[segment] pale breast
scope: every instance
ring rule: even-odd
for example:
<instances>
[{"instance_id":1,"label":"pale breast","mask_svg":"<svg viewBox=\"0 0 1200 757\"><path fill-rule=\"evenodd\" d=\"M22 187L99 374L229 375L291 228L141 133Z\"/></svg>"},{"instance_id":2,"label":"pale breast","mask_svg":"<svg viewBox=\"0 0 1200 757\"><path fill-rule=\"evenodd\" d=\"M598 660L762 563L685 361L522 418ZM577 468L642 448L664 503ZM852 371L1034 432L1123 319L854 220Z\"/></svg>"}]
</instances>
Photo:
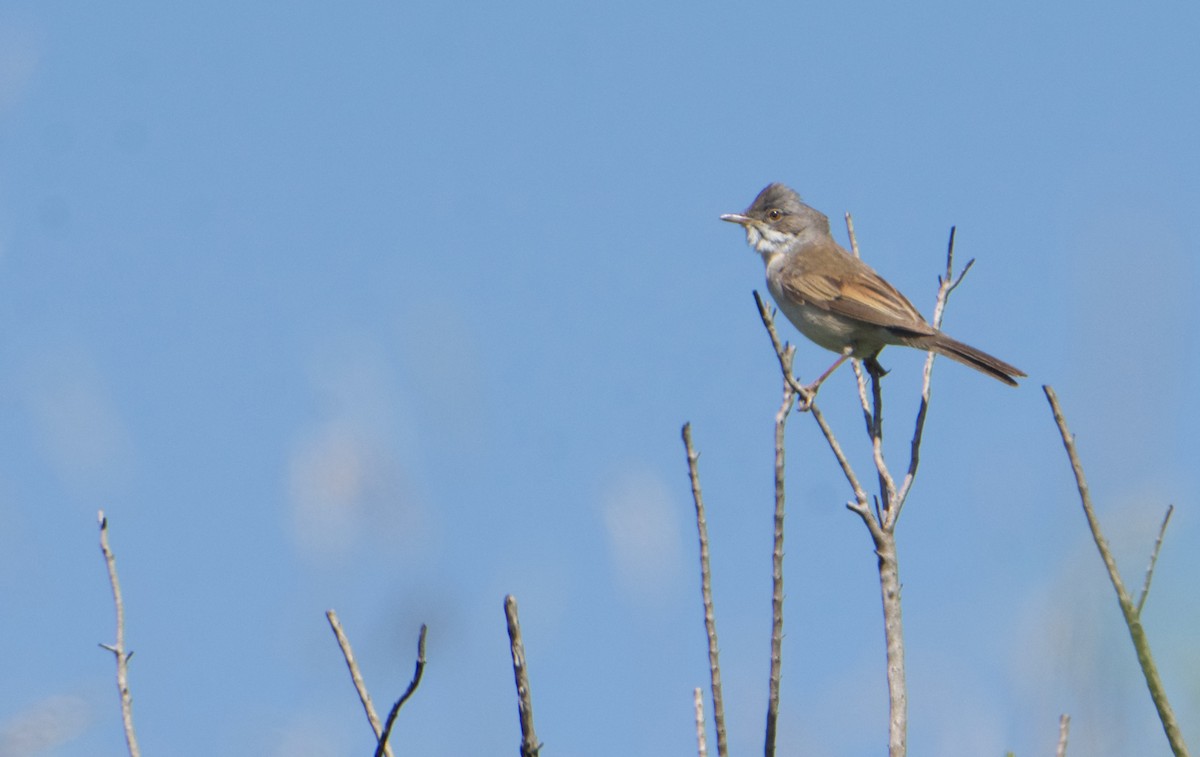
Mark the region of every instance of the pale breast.
<instances>
[{"instance_id":1,"label":"pale breast","mask_svg":"<svg viewBox=\"0 0 1200 757\"><path fill-rule=\"evenodd\" d=\"M767 286L779 308L803 335L820 346L839 354L849 345L853 347L852 355L857 358L865 358L873 355L887 343L895 343L892 335L884 328L840 315L819 307L791 300L785 296L776 284L777 277L771 276L771 266L768 265Z\"/></svg>"}]
</instances>

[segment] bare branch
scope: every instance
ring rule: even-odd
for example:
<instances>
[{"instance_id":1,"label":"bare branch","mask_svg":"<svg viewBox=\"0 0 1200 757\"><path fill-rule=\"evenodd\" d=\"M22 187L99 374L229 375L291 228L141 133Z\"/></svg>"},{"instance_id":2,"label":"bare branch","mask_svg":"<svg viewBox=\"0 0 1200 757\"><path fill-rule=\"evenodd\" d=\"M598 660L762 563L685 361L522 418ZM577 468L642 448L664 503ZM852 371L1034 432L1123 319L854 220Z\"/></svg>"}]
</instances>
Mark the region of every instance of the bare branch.
<instances>
[{"instance_id":1,"label":"bare branch","mask_svg":"<svg viewBox=\"0 0 1200 757\"><path fill-rule=\"evenodd\" d=\"M696 686L693 693L694 697L694 715L695 719L698 753L698 757L707 757L707 749L703 702L702 689Z\"/></svg>"},{"instance_id":2,"label":"bare branch","mask_svg":"<svg viewBox=\"0 0 1200 757\"><path fill-rule=\"evenodd\" d=\"M698 454L694 448L691 435L690 423L685 423L681 430L685 448L699 534L702 596L709 660L710 675L718 755L724 757L728 755L719 660L719 652L711 585L710 557L706 518L698 471Z\"/></svg>"},{"instance_id":3,"label":"bare branch","mask_svg":"<svg viewBox=\"0 0 1200 757\"><path fill-rule=\"evenodd\" d=\"M906 752L907 710L906 677L903 638L902 611L895 534L896 519L903 501L897 491L883 454L882 396L881 379L884 370L872 359L867 361L871 380L871 401L867 400L865 376L857 360L854 365L864 417L878 475L882 507L877 499L874 513L866 508L850 508L860 515L871 535L876 551L883 609L889 695L889 757L904 757Z\"/></svg>"},{"instance_id":4,"label":"bare branch","mask_svg":"<svg viewBox=\"0 0 1200 757\"><path fill-rule=\"evenodd\" d=\"M951 292L961 284L966 275L976 262L976 259L971 258L950 286L947 292ZM952 255L954 240L955 227L952 227L951 232L950 246Z\"/></svg>"},{"instance_id":5,"label":"bare branch","mask_svg":"<svg viewBox=\"0 0 1200 757\"><path fill-rule=\"evenodd\" d=\"M931 380L935 354L929 351L923 369L921 398L914 425L914 431L910 446L910 461L904 480L896 493L895 506L889 513L889 521L893 529L915 479L920 460L920 450L931 394ZM945 273L940 276L934 314L931 324L940 329L946 307L951 293L959 286L974 263L973 258L955 278L953 268L956 227L951 226L947 248Z\"/></svg>"},{"instance_id":6,"label":"bare branch","mask_svg":"<svg viewBox=\"0 0 1200 757\"><path fill-rule=\"evenodd\" d=\"M772 624L768 706L765 745L765 757L773 757L775 750L781 679L784 593L783 576L785 505L785 432L787 420L795 403L797 395L787 377L790 372L794 351L789 349L784 362L783 397L775 419L775 444L774 477L775 499L773 552L772 559Z\"/></svg>"},{"instance_id":7,"label":"bare branch","mask_svg":"<svg viewBox=\"0 0 1200 757\"><path fill-rule=\"evenodd\" d=\"M882 534L875 539L883 607L889 696L889 757L903 757L906 753L907 707L905 660L903 637L901 592L894 530L882 530Z\"/></svg>"},{"instance_id":8,"label":"bare branch","mask_svg":"<svg viewBox=\"0 0 1200 757\"><path fill-rule=\"evenodd\" d=\"M514 595L506 595L504 602L504 607L506 618L518 698L519 719L522 736L521 757L537 757L541 748L536 736L533 720L531 692L526 666L525 653L519 623L517 603Z\"/></svg>"},{"instance_id":9,"label":"bare branch","mask_svg":"<svg viewBox=\"0 0 1200 757\"><path fill-rule=\"evenodd\" d=\"M124 611L123 600L117 572L115 557L109 545L108 536L108 522L103 510L99 510L98 515L101 548L105 561L113 595L116 617L116 642L112 645L100 644L101 647L113 653L116 661L116 675L125 737L130 757L140 757L140 748L138 744L132 718L132 698L128 683L128 663L134 653L125 651L124 632Z\"/></svg>"},{"instance_id":10,"label":"bare branch","mask_svg":"<svg viewBox=\"0 0 1200 757\"><path fill-rule=\"evenodd\" d=\"M792 371L792 359L794 355L794 347L782 343L774 326L774 310L767 305L758 292L754 290L753 295L761 317L771 339L784 378L801 399L801 409L806 411L810 408L815 397L815 393L810 393L795 377Z\"/></svg>"},{"instance_id":11,"label":"bare branch","mask_svg":"<svg viewBox=\"0 0 1200 757\"><path fill-rule=\"evenodd\" d=\"M807 393L807 389L799 383L791 372L791 359L787 354L792 348L784 348L779 339L776 331L772 312L758 293L754 291L754 296L761 318L774 346L784 378L801 399L800 409L811 413L835 456L856 498L846 507L870 520L869 498L857 478L849 462L831 428L816 405L812 396Z\"/></svg>"},{"instance_id":12,"label":"bare branch","mask_svg":"<svg viewBox=\"0 0 1200 757\"><path fill-rule=\"evenodd\" d=\"M885 460L883 449L882 390L880 380L885 372L873 357L866 361L852 360L861 407L863 410L867 433L872 445L872 455L877 472L883 512L890 511L896 496L896 487ZM871 383L871 400L867 396L867 384L866 373L870 373ZM877 514L885 528L890 518ZM862 370L865 362L867 371Z\"/></svg>"},{"instance_id":13,"label":"bare branch","mask_svg":"<svg viewBox=\"0 0 1200 757\"><path fill-rule=\"evenodd\" d=\"M844 214L852 253L858 259L860 254L851 213L847 212Z\"/></svg>"},{"instance_id":14,"label":"bare branch","mask_svg":"<svg viewBox=\"0 0 1200 757\"><path fill-rule=\"evenodd\" d=\"M382 732L382 727L360 672L349 641L334 610L330 609L326 612L326 616L335 636L349 670L353 684L362 704L372 730L376 743L380 743ZM385 750L384 754L388 757L393 757L393 753L389 744L385 744Z\"/></svg>"},{"instance_id":15,"label":"bare branch","mask_svg":"<svg viewBox=\"0 0 1200 757\"><path fill-rule=\"evenodd\" d=\"M415 691L420 682L426 662L425 649L427 626L423 623L420 628L418 642L418 653L413 676L406 690L394 704L390 711L379 739L375 753L375 757L383 757L388 746L389 738L400 709Z\"/></svg>"},{"instance_id":16,"label":"bare branch","mask_svg":"<svg viewBox=\"0 0 1200 757\"><path fill-rule=\"evenodd\" d=\"M1070 718L1067 714L1060 715L1059 728L1059 735L1056 750L1056 757L1066 757Z\"/></svg>"},{"instance_id":17,"label":"bare branch","mask_svg":"<svg viewBox=\"0 0 1200 757\"><path fill-rule=\"evenodd\" d=\"M1132 640L1138 660L1173 754L1179 757L1188 753L1180 728L1168 700L1149 647L1149 643L1135 607L1125 587L1108 544L1104 538L1091 499L1084 472L1075 447L1074 437L1070 432L1055 393L1049 385L1044 385L1043 390L1049 402L1073 471L1084 512L1090 529L1117 595L1118 601Z\"/></svg>"},{"instance_id":18,"label":"bare branch","mask_svg":"<svg viewBox=\"0 0 1200 757\"><path fill-rule=\"evenodd\" d=\"M1084 472L1076 451L1074 437L1070 433L1053 389L1046 384L1043 389L1049 401L1073 470L1087 520L1094 539L1098 547L1112 583L1117 592L1122 608L1132 605L1107 542L1103 537L1092 503Z\"/></svg>"},{"instance_id":19,"label":"bare branch","mask_svg":"<svg viewBox=\"0 0 1200 757\"><path fill-rule=\"evenodd\" d=\"M1143 585L1136 608L1136 612L1139 617L1146 601L1150 587L1153 574L1162 545L1166 530L1173 512L1173 505L1169 505L1159 531L1145 576Z\"/></svg>"},{"instance_id":20,"label":"bare branch","mask_svg":"<svg viewBox=\"0 0 1200 757\"><path fill-rule=\"evenodd\" d=\"M956 278L953 273L953 263L956 232L956 227L952 226L950 232L947 248L946 265L944 275L939 276L939 290L931 325L940 329L945 309L949 296L962 282L969 271L975 263L975 259L970 260Z\"/></svg>"}]
</instances>

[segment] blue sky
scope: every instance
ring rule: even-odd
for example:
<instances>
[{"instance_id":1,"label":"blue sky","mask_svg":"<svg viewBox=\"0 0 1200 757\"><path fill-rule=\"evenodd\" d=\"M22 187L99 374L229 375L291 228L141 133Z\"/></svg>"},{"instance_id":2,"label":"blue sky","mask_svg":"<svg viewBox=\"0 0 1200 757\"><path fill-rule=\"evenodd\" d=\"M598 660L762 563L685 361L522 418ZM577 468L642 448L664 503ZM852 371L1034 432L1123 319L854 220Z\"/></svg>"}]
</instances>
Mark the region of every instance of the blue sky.
<instances>
[{"instance_id":1,"label":"blue sky","mask_svg":"<svg viewBox=\"0 0 1200 757\"><path fill-rule=\"evenodd\" d=\"M1086 528L1040 384L1056 387L1075 432L1108 533L1135 585L1167 503L1178 505L1144 619L1192 748L1200 742L1197 559L1195 343L1200 174L1199 10L1190 3L827 4L477 4L103 5L13 2L0 9L0 577L7 658L0 674L0 753L62 756L118 754L123 748L111 663L112 611L94 519L105 508L126 594L136 724L148 755L364 755L372 741L323 613L339 611L377 702L391 701L408 683L419 623L430 624L426 678L398 721L397 744L433 755L515 752L519 737L501 600L509 592L520 600L539 737L555 755L694 754L690 690L707 682L693 524L679 426L692 421L708 504L731 742L737 754L762 748L769 632L772 420L779 398L778 370L749 293L763 287L761 262L718 214L742 210L768 181L788 182L835 221L852 211L863 256L929 315L950 225L958 225L958 259L978 261L951 304L945 330L1029 372L1018 391L941 360L919 478L900 525L913 754L1049 754L1060 712L1072 714L1072 752L1105 756L1163 751L1163 740ZM887 737L882 631L871 543L811 419L796 415L789 428L788 590L780 748L791 755L878 755ZM892 465L902 467L923 355L885 350ZM862 473L870 467L849 371L824 386L820 400ZM803 342L796 368L811 378L831 356Z\"/></svg>"}]
</instances>

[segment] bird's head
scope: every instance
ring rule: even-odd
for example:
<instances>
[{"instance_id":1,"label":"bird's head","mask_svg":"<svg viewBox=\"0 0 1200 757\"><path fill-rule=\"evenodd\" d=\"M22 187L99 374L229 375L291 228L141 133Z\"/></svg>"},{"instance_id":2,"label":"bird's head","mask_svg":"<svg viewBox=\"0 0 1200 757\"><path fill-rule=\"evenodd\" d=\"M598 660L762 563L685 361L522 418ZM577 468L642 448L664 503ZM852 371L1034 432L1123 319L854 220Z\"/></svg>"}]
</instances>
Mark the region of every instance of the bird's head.
<instances>
[{"instance_id":1,"label":"bird's head","mask_svg":"<svg viewBox=\"0 0 1200 757\"><path fill-rule=\"evenodd\" d=\"M769 256L781 252L793 241L830 235L828 217L802 202L798 194L784 184L772 183L762 190L751 205L742 214L727 214L720 216L721 220L741 225L745 228L748 244L763 256Z\"/></svg>"}]
</instances>

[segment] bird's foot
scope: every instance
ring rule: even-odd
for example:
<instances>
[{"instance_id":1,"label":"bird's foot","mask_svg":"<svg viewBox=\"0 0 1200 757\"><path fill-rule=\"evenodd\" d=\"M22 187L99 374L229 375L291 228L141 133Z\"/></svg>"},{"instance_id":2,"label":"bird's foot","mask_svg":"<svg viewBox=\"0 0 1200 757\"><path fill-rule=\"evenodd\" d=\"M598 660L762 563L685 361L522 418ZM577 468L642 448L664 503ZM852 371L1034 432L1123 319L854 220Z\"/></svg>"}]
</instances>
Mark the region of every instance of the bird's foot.
<instances>
[{"instance_id":1,"label":"bird's foot","mask_svg":"<svg viewBox=\"0 0 1200 757\"><path fill-rule=\"evenodd\" d=\"M889 372L880 364L875 356L871 356L864 360L864 365L871 376L877 379L886 376Z\"/></svg>"},{"instance_id":2,"label":"bird's foot","mask_svg":"<svg viewBox=\"0 0 1200 757\"><path fill-rule=\"evenodd\" d=\"M797 412L807 412L811 410L816 398L817 392L822 382L819 380L812 383L800 387L796 392L798 397L797 408Z\"/></svg>"}]
</instances>

